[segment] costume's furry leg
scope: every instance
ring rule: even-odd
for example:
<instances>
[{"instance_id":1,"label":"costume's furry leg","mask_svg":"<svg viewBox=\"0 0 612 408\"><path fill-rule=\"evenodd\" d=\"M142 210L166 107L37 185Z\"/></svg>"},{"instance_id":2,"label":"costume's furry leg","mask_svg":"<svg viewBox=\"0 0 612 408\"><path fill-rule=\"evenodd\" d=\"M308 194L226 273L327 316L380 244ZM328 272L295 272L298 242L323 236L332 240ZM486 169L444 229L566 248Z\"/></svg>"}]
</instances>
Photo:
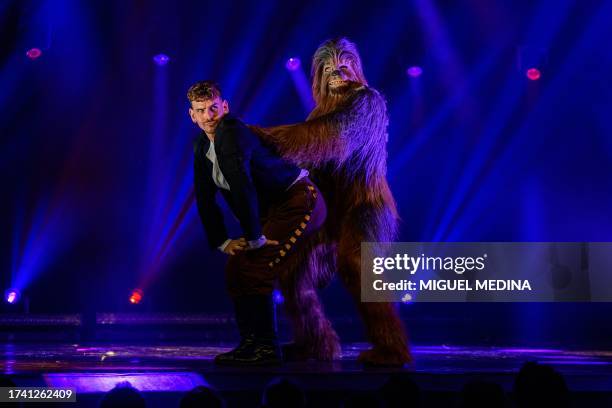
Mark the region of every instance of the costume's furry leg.
<instances>
[{"instance_id":1,"label":"costume's furry leg","mask_svg":"<svg viewBox=\"0 0 612 408\"><path fill-rule=\"evenodd\" d=\"M294 341L283 348L287 360L306 360L310 358L323 361L330 361L340 356L340 343L336 333L326 316L316 290L326 278L327 271L321 269L321 265L329 262L330 253L324 246L316 246L312 243L300 249L301 253L295 257L297 261L295 267L289 268L287 273L283 274L280 278L281 289L284 295L286 311L292 323Z\"/></svg>"},{"instance_id":2,"label":"costume's furry leg","mask_svg":"<svg viewBox=\"0 0 612 408\"><path fill-rule=\"evenodd\" d=\"M360 242L356 240L354 235L341 237L338 254L338 268L343 282L353 297L365 326L367 338L374 347L361 353L358 360L366 365L389 366L401 366L412 361L408 346L407 335L394 304L389 303L369 302L361 302L360 293L361 289Z\"/></svg>"}]
</instances>

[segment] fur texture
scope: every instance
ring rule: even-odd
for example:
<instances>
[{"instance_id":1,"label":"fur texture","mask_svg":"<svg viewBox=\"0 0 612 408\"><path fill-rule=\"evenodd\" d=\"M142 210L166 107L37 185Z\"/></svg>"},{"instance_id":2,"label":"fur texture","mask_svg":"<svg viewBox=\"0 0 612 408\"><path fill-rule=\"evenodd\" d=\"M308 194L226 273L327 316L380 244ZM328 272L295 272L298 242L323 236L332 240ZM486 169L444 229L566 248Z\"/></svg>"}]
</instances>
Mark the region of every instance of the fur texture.
<instances>
[{"instance_id":1,"label":"fur texture","mask_svg":"<svg viewBox=\"0 0 612 408\"><path fill-rule=\"evenodd\" d=\"M320 46L313 58L313 94L317 105L305 122L258 130L262 137L277 148L282 156L300 165L310 169L327 202L328 214L325 229L312 238L302 257L304 261L293 275L281 279L294 329L295 344L315 358L327 360L337 357L337 337L324 315L315 288L327 283L335 269L340 274L342 281L353 297L366 328L366 335L374 347L360 355L361 362L377 365L401 365L411 360L404 328L393 305L386 303L363 303L360 299L360 249L362 241L387 242L395 240L399 218L394 200L386 179L386 149L388 120L385 100L377 91L367 86L356 46L346 39L328 40ZM347 80L348 85L339 90L328 87L331 74Z\"/></svg>"}]
</instances>

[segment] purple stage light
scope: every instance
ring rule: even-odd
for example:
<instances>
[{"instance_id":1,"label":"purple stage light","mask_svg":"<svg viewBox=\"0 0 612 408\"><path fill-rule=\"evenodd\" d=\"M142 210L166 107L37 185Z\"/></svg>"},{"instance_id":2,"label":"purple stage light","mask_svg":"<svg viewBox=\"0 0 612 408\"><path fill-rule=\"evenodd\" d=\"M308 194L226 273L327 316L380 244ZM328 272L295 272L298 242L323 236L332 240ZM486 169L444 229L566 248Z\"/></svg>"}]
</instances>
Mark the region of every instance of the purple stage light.
<instances>
[{"instance_id":1,"label":"purple stage light","mask_svg":"<svg viewBox=\"0 0 612 408\"><path fill-rule=\"evenodd\" d=\"M292 57L288 59L286 63L286 69L290 71L295 71L299 69L301 65L301 62L299 58L295 57Z\"/></svg>"},{"instance_id":2,"label":"purple stage light","mask_svg":"<svg viewBox=\"0 0 612 408\"><path fill-rule=\"evenodd\" d=\"M38 58L42 55L42 51L38 48L32 48L26 52L26 56L30 59L32 60L36 60Z\"/></svg>"},{"instance_id":3,"label":"purple stage light","mask_svg":"<svg viewBox=\"0 0 612 408\"><path fill-rule=\"evenodd\" d=\"M200 374L193 372L158 372L136 373L82 373L55 373L43 374L46 386L56 388L72 388L78 393L93 393L108 392L118 385L127 382L133 387L142 392L186 392L198 386L210 386Z\"/></svg>"},{"instance_id":4,"label":"purple stage light","mask_svg":"<svg viewBox=\"0 0 612 408\"><path fill-rule=\"evenodd\" d=\"M292 57L287 60L285 67L290 72L290 76L302 101L306 113L310 112L314 108L315 104L312 95L311 87L305 73L301 68L301 62L299 58L295 57Z\"/></svg>"},{"instance_id":5,"label":"purple stage light","mask_svg":"<svg viewBox=\"0 0 612 408\"><path fill-rule=\"evenodd\" d=\"M20 298L20 292L16 289L10 289L5 292L5 298L6 302L10 304L14 304L18 302Z\"/></svg>"},{"instance_id":6,"label":"purple stage light","mask_svg":"<svg viewBox=\"0 0 612 408\"><path fill-rule=\"evenodd\" d=\"M419 77L423 72L422 68L417 66L411 66L413 67L409 67L406 72L409 77L415 78Z\"/></svg>"},{"instance_id":7,"label":"purple stage light","mask_svg":"<svg viewBox=\"0 0 612 408\"><path fill-rule=\"evenodd\" d=\"M155 55L153 58L154 63L159 66L163 66L167 64L168 63L170 59L169 56L168 56L164 54L157 54L159 55Z\"/></svg>"},{"instance_id":8,"label":"purple stage light","mask_svg":"<svg viewBox=\"0 0 612 408\"><path fill-rule=\"evenodd\" d=\"M275 304L281 304L284 302L284 298L282 294L279 290L274 290L273 293L273 300Z\"/></svg>"},{"instance_id":9,"label":"purple stage light","mask_svg":"<svg viewBox=\"0 0 612 408\"><path fill-rule=\"evenodd\" d=\"M531 68L527 70L526 73L527 78L533 81L540 79L541 75L541 73L539 69L535 68Z\"/></svg>"}]
</instances>

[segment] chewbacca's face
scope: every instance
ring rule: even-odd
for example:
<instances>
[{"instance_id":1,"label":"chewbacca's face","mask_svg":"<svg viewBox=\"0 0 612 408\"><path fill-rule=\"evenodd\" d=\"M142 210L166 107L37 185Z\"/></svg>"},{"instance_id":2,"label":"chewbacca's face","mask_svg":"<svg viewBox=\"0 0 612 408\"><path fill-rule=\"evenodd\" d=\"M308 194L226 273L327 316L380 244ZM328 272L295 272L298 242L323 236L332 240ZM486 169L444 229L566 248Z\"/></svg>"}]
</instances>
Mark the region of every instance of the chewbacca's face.
<instances>
[{"instance_id":1,"label":"chewbacca's face","mask_svg":"<svg viewBox=\"0 0 612 408\"><path fill-rule=\"evenodd\" d=\"M357 76L353 68L353 64L351 59L344 57L338 58L331 58L327 60L323 66L323 73L322 83L326 85L329 94L336 94L344 92L349 86L351 82L357 81Z\"/></svg>"},{"instance_id":2,"label":"chewbacca's face","mask_svg":"<svg viewBox=\"0 0 612 408\"><path fill-rule=\"evenodd\" d=\"M361 61L356 46L346 38L338 38L340 39L328 40L321 44L313 56L311 74L313 79L312 86L313 95L315 100L318 105L322 103L336 103L357 86L368 86L362 70Z\"/></svg>"}]
</instances>

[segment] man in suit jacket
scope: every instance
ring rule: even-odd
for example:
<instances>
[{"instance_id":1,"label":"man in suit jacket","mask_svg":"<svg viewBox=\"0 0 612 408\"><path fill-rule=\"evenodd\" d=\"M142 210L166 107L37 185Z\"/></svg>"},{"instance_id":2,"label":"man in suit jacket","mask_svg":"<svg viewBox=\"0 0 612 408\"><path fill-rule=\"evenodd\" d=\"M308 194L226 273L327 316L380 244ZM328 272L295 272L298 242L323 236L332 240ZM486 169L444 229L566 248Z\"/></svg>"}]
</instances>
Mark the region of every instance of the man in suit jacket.
<instances>
[{"instance_id":1,"label":"man in suit jacket","mask_svg":"<svg viewBox=\"0 0 612 408\"><path fill-rule=\"evenodd\" d=\"M262 144L259 138L239 120L229 114L229 103L223 99L218 85L210 81L202 81L193 85L188 92L190 118L203 131L194 144L194 183L198 210L211 248L217 249L229 255L226 271L227 289L234 303L236 318L241 338L240 344L230 352L218 355L215 360L218 364L249 365L275 364L280 362L280 353L276 336L272 294L277 278L292 268L293 255L297 253L296 247L304 243L304 238L321 227L325 218L326 210L322 195L308 177L308 172L284 160L269 147ZM215 200L217 192L221 192L240 224L244 236L232 238L228 235L222 212Z\"/></svg>"}]
</instances>

